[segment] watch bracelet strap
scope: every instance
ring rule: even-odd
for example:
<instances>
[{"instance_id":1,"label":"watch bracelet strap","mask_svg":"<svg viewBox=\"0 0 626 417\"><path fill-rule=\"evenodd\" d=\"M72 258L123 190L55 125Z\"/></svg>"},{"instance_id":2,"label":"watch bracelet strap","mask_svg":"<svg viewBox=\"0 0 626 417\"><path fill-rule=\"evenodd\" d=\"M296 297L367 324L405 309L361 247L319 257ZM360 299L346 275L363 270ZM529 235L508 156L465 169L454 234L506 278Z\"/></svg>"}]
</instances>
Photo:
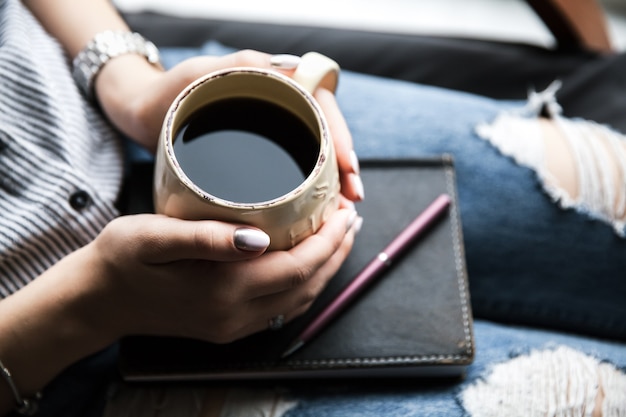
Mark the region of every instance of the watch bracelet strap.
<instances>
[{"instance_id":1,"label":"watch bracelet strap","mask_svg":"<svg viewBox=\"0 0 626 417\"><path fill-rule=\"evenodd\" d=\"M153 65L161 66L159 51L155 44L148 40L138 33L126 31L116 31L108 30L96 34L92 40L78 54L74 59L72 65L72 74L75 81L81 91L88 99L93 100L94 94L94 85L95 79L105 64L113 58L126 54L137 54L145 57Z\"/></svg>"}]
</instances>

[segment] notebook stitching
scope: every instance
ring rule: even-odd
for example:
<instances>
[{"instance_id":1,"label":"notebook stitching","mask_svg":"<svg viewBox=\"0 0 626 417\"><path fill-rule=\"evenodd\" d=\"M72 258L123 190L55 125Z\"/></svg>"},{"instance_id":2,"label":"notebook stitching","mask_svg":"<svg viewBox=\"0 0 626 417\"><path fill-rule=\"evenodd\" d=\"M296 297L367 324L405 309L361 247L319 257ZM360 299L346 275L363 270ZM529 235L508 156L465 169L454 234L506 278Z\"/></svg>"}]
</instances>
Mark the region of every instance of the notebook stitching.
<instances>
[{"instance_id":1,"label":"notebook stitching","mask_svg":"<svg viewBox=\"0 0 626 417\"><path fill-rule=\"evenodd\" d=\"M455 264L463 321L463 326L465 337L465 355L458 354L450 355L418 355L360 358L343 359L299 360L290 360L285 363L290 366L314 366L359 365L363 366L372 365L391 365L395 363L399 365L431 362L452 361L463 361L472 356L473 349L470 314L470 309L466 295L465 275L464 270L462 252L460 244L460 234L459 215L457 205L457 198L454 185L455 179L452 158L444 155L441 161L445 173L446 185L447 190L453 199L451 218L451 229Z\"/></svg>"},{"instance_id":2,"label":"notebook stitching","mask_svg":"<svg viewBox=\"0 0 626 417\"><path fill-rule=\"evenodd\" d=\"M451 229L455 261L455 265L457 272L457 279L464 326L466 354L471 357L473 353L473 348L471 326L471 309L468 302L468 290L466 286L466 276L465 272L463 251L460 244L461 236L461 230L459 222L460 215L458 209L457 196L455 190L455 174L451 160L447 159L448 163L445 164L446 180L448 191L453 199L451 222Z\"/></svg>"}]
</instances>

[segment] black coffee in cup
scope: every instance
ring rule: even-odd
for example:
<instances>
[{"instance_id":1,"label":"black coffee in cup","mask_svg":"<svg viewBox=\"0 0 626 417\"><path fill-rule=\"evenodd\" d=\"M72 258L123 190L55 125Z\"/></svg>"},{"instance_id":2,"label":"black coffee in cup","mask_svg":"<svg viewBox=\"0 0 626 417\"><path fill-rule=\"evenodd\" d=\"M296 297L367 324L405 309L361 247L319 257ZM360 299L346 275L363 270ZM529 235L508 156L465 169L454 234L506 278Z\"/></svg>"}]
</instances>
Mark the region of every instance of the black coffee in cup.
<instances>
[{"instance_id":1,"label":"black coffee in cup","mask_svg":"<svg viewBox=\"0 0 626 417\"><path fill-rule=\"evenodd\" d=\"M235 97L215 101L197 110L189 120L182 124L173 141L173 147L176 159L189 179L206 192L218 198L238 203L254 203L272 200L288 193L298 187L312 171L316 164L320 146L317 137L307 124L289 110L268 101L244 97Z\"/></svg>"}]
</instances>

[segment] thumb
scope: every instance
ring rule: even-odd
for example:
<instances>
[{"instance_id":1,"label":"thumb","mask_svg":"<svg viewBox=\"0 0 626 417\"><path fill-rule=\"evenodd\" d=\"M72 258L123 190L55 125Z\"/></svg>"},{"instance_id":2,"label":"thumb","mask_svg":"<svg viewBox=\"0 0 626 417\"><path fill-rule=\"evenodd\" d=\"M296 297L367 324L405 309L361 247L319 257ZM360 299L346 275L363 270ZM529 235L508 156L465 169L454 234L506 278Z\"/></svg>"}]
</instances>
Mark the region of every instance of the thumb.
<instances>
[{"instance_id":1,"label":"thumb","mask_svg":"<svg viewBox=\"0 0 626 417\"><path fill-rule=\"evenodd\" d=\"M259 229L249 226L209 220L183 220L162 216L149 216L149 224L144 225L136 236L140 236L141 244L139 245L141 256L145 261L152 263L166 263L179 260L190 259L217 261L236 261L254 258L265 252L270 242L269 236Z\"/></svg>"}]
</instances>

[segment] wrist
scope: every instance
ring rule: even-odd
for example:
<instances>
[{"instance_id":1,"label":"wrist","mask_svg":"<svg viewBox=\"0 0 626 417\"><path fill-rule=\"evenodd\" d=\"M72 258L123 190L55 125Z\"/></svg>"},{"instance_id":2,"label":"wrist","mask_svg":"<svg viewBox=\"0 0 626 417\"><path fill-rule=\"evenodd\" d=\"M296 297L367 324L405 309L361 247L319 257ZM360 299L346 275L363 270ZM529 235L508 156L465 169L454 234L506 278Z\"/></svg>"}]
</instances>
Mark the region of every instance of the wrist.
<instances>
[{"instance_id":1,"label":"wrist","mask_svg":"<svg viewBox=\"0 0 626 417\"><path fill-rule=\"evenodd\" d=\"M73 334L68 334L66 338L84 340L82 350L92 353L108 346L116 341L125 334L124 327L125 323L123 307L117 302L122 298L117 295L112 272L106 265L93 241L61 261L60 266L65 270L71 269L77 271L73 276L64 275L64 284L59 282L56 286L64 285L69 288L65 291L67 298L65 305L60 307L60 315L64 316L66 322L71 323L69 328ZM67 265L61 264L67 261ZM73 281L70 285L67 281Z\"/></svg>"},{"instance_id":2,"label":"wrist","mask_svg":"<svg viewBox=\"0 0 626 417\"><path fill-rule=\"evenodd\" d=\"M105 303L101 293L90 277L96 272L88 268L93 265L80 249L65 258L28 285L0 302L0 356L4 364L11 372L15 385L24 397L29 397L42 388L68 366L112 344L119 336L116 327L111 324L106 325L94 318L98 315L97 308ZM100 315L106 315L101 310Z\"/></svg>"},{"instance_id":3,"label":"wrist","mask_svg":"<svg viewBox=\"0 0 626 417\"><path fill-rule=\"evenodd\" d=\"M160 67L160 59L159 52L156 46L139 34L125 30L118 31L108 30L98 32L75 57L73 61L72 73L76 83L86 97L93 100L93 93L94 83L99 74L108 62L120 56L129 55L138 55L143 57L151 64Z\"/></svg>"},{"instance_id":4,"label":"wrist","mask_svg":"<svg viewBox=\"0 0 626 417\"><path fill-rule=\"evenodd\" d=\"M129 54L115 58L103 67L94 84L94 96L107 118L118 130L147 148L152 149L156 147L156 139L154 129L157 124L160 129L162 117L155 123L149 99L159 84L159 79L163 76L164 70L149 63L142 56Z\"/></svg>"},{"instance_id":5,"label":"wrist","mask_svg":"<svg viewBox=\"0 0 626 417\"><path fill-rule=\"evenodd\" d=\"M157 83L151 84L163 71L158 50L155 45L138 34L126 30L116 31L106 30L96 34L92 40L77 54L73 61L73 77L81 92L91 101L98 102L102 110L115 127L123 133L150 149L155 141L148 129L152 121L146 122L147 105L144 98L149 95Z\"/></svg>"}]
</instances>

